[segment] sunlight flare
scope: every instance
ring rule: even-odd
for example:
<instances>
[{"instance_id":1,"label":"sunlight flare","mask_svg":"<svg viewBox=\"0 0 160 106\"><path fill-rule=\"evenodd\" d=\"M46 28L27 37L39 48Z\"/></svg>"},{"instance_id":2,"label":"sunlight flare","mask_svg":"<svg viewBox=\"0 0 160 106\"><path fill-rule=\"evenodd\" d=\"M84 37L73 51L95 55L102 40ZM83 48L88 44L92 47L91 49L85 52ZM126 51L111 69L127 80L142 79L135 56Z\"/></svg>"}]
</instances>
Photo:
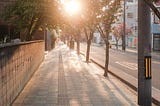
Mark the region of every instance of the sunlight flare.
<instances>
[{"instance_id":1,"label":"sunlight flare","mask_svg":"<svg viewBox=\"0 0 160 106\"><path fill-rule=\"evenodd\" d=\"M79 13L80 11L80 3L76 0L71 0L69 1L68 1L64 3L65 9L65 10L69 15L73 15Z\"/></svg>"}]
</instances>

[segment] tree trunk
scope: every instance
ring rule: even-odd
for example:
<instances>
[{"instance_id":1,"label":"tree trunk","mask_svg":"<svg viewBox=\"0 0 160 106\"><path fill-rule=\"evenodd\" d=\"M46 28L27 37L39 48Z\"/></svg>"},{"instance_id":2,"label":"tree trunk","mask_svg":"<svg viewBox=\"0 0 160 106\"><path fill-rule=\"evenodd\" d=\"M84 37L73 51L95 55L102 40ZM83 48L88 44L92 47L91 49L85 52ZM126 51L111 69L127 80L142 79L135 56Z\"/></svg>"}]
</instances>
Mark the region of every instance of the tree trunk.
<instances>
[{"instance_id":1,"label":"tree trunk","mask_svg":"<svg viewBox=\"0 0 160 106\"><path fill-rule=\"evenodd\" d=\"M116 38L116 48L118 51L118 40Z\"/></svg>"},{"instance_id":2,"label":"tree trunk","mask_svg":"<svg viewBox=\"0 0 160 106\"><path fill-rule=\"evenodd\" d=\"M29 27L27 33L25 41L26 40L27 41L31 41L32 40L32 36L31 31L34 25L34 18L33 16Z\"/></svg>"},{"instance_id":3,"label":"tree trunk","mask_svg":"<svg viewBox=\"0 0 160 106\"><path fill-rule=\"evenodd\" d=\"M104 77L108 77L108 70L109 58L109 44L108 40L104 43L106 44L106 48L105 52L106 56L105 59L106 57L105 61L105 64Z\"/></svg>"},{"instance_id":4,"label":"tree trunk","mask_svg":"<svg viewBox=\"0 0 160 106\"><path fill-rule=\"evenodd\" d=\"M122 50L125 51L126 50L126 46L125 35L123 33L122 40Z\"/></svg>"},{"instance_id":5,"label":"tree trunk","mask_svg":"<svg viewBox=\"0 0 160 106\"><path fill-rule=\"evenodd\" d=\"M31 41L32 40L32 36L29 32L26 36L26 41Z\"/></svg>"},{"instance_id":6,"label":"tree trunk","mask_svg":"<svg viewBox=\"0 0 160 106\"><path fill-rule=\"evenodd\" d=\"M80 55L80 43L78 39L77 42L77 54Z\"/></svg>"},{"instance_id":7,"label":"tree trunk","mask_svg":"<svg viewBox=\"0 0 160 106\"><path fill-rule=\"evenodd\" d=\"M86 62L89 63L89 55L90 51L91 39L90 39L88 40L87 41L87 47L86 58Z\"/></svg>"}]
</instances>

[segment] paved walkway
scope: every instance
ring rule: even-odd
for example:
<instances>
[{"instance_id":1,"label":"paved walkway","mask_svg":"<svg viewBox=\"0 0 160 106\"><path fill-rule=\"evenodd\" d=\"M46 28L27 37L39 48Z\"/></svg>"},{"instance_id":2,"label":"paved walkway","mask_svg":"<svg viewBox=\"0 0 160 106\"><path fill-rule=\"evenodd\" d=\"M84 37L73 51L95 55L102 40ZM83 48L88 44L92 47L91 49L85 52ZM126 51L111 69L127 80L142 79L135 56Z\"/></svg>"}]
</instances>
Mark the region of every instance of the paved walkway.
<instances>
[{"instance_id":1,"label":"paved walkway","mask_svg":"<svg viewBox=\"0 0 160 106\"><path fill-rule=\"evenodd\" d=\"M24 89L19 96L15 101L12 106L137 106L137 97L136 93L124 84L114 77L110 75L109 74L109 78L104 78L103 75L103 70L98 67L94 64L90 63L88 65L85 61L85 58L82 56L77 56L75 51L70 50L64 45L60 46L62 47L58 47L47 54L44 61L40 67L35 73Z\"/></svg>"}]
</instances>

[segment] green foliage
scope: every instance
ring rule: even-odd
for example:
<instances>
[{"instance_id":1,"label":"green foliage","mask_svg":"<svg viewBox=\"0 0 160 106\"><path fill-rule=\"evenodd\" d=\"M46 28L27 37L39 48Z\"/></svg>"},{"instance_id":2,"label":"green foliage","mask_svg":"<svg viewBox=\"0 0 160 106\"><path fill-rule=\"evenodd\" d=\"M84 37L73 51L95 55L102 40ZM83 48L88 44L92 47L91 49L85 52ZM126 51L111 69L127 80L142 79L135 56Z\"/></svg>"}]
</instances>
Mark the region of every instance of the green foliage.
<instances>
[{"instance_id":1,"label":"green foliage","mask_svg":"<svg viewBox=\"0 0 160 106\"><path fill-rule=\"evenodd\" d=\"M111 31L112 24L113 24L117 16L116 17L116 12L117 14L118 10L120 7L121 0L116 0L110 1L106 0L102 0L101 4L103 8L102 10L100 19L100 23L97 28L98 28L99 32L100 32L102 37L106 43L108 42L108 38L109 34Z\"/></svg>"},{"instance_id":2,"label":"green foliage","mask_svg":"<svg viewBox=\"0 0 160 106\"><path fill-rule=\"evenodd\" d=\"M88 1L84 0L83 3L84 3L83 6L84 4L83 10L83 14L82 12L83 17L83 21L85 25L85 27L89 27L87 28L93 31L97 30L96 29L96 27L98 23L98 18L96 18L100 15L101 7L100 1L96 0L86 0Z\"/></svg>"},{"instance_id":3,"label":"green foliage","mask_svg":"<svg viewBox=\"0 0 160 106\"><path fill-rule=\"evenodd\" d=\"M31 40L33 34L41 27L45 28L46 26L55 27L55 24L57 24L58 10L57 5L55 0L40 0L42 1L36 0L17 0L15 3L10 5L6 7L4 12L3 14L3 18L10 24L14 25L19 32L24 32L26 37L26 40Z\"/></svg>"},{"instance_id":4,"label":"green foliage","mask_svg":"<svg viewBox=\"0 0 160 106\"><path fill-rule=\"evenodd\" d=\"M152 2L158 2L160 0L149 0Z\"/></svg>"},{"instance_id":5,"label":"green foliage","mask_svg":"<svg viewBox=\"0 0 160 106\"><path fill-rule=\"evenodd\" d=\"M124 24L123 26L124 23L121 23L113 27L112 28L112 32L115 37L116 38L120 38L118 39L122 38L124 31L123 33L124 29ZM126 26L125 31L126 35L131 34L133 35L132 29L126 25L125 26Z\"/></svg>"}]
</instances>

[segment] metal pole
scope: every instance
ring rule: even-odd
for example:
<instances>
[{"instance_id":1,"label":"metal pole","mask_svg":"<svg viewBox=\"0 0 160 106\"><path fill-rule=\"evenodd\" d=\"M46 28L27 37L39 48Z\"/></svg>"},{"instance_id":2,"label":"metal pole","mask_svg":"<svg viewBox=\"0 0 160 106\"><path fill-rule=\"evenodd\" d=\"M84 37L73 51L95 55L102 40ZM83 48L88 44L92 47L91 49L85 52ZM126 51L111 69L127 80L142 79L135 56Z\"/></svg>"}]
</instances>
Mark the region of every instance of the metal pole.
<instances>
[{"instance_id":1,"label":"metal pole","mask_svg":"<svg viewBox=\"0 0 160 106\"><path fill-rule=\"evenodd\" d=\"M125 14L126 14L125 5L126 5L126 1L124 0L124 7L123 20L123 29L122 42L122 50L125 51L126 47L125 36L126 32L125 34L126 30L125 32L126 28L126 24L125 26L126 21L125 23L126 19Z\"/></svg>"},{"instance_id":2,"label":"metal pole","mask_svg":"<svg viewBox=\"0 0 160 106\"><path fill-rule=\"evenodd\" d=\"M149 73L151 74L151 59L148 57L151 57L151 25L150 20L151 22L150 10L149 6L146 5L148 4L145 4L144 0L138 0L138 104L141 106L151 106L152 101L151 98L151 76L148 77L148 70L150 71Z\"/></svg>"}]
</instances>

